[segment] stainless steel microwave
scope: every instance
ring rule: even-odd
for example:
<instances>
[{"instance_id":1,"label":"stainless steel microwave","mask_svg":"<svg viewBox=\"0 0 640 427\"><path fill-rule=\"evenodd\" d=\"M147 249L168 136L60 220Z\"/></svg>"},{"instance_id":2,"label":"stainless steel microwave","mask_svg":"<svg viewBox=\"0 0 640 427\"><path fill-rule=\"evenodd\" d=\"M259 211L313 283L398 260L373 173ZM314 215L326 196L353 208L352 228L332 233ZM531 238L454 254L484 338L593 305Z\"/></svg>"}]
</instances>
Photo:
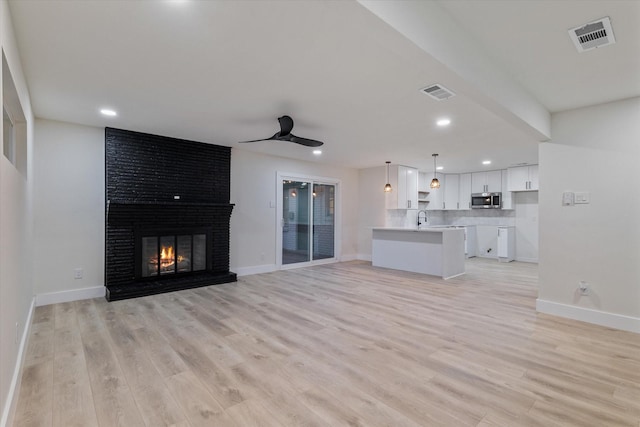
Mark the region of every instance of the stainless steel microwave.
<instances>
[{"instance_id":1,"label":"stainless steel microwave","mask_svg":"<svg viewBox=\"0 0 640 427\"><path fill-rule=\"evenodd\" d=\"M471 208L474 209L501 209L501 192L495 192L493 193L473 193L471 196Z\"/></svg>"}]
</instances>

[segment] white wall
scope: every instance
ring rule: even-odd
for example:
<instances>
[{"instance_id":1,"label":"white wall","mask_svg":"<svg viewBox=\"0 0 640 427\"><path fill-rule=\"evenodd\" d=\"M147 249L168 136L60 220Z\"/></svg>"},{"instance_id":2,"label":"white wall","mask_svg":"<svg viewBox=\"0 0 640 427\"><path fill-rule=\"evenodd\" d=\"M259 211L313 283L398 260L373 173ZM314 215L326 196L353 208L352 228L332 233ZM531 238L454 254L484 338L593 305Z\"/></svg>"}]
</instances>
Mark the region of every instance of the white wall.
<instances>
[{"instance_id":1,"label":"white wall","mask_svg":"<svg viewBox=\"0 0 640 427\"><path fill-rule=\"evenodd\" d=\"M540 230L539 289L538 310L616 327L640 332L640 221L640 176L638 164L640 157L640 97L626 100L554 114L552 120L553 143L540 144L540 185L539 200ZM592 203L584 205L561 206L562 194L566 191L585 191L590 193ZM582 296L576 291L579 280L588 281L592 291L591 296Z\"/></svg>"},{"instance_id":2,"label":"white wall","mask_svg":"<svg viewBox=\"0 0 640 427\"><path fill-rule=\"evenodd\" d=\"M358 187L359 195L358 218L358 258L371 261L372 227L381 227L386 225L385 194L383 190L386 180L386 170L385 166L370 168L358 170L358 178L359 182Z\"/></svg>"},{"instance_id":3,"label":"white wall","mask_svg":"<svg viewBox=\"0 0 640 427\"><path fill-rule=\"evenodd\" d=\"M23 344L33 300L33 292L31 271L32 229L32 182L33 120L27 86L21 66L14 36L7 3L3 0L0 4L0 45L6 57L8 65L26 121L27 138L26 145L27 176L23 175L0 153L0 410L1 418L0 425L4 425L15 404L14 393L19 376L20 358L20 349Z\"/></svg>"},{"instance_id":4,"label":"white wall","mask_svg":"<svg viewBox=\"0 0 640 427\"><path fill-rule=\"evenodd\" d=\"M104 129L38 119L35 128L36 141L34 158L35 176L34 206L35 210L34 287L38 295L104 286L105 171L104 142ZM77 267L83 269L83 279L74 279L74 271Z\"/></svg>"},{"instance_id":5,"label":"white wall","mask_svg":"<svg viewBox=\"0 0 640 427\"><path fill-rule=\"evenodd\" d=\"M104 286L104 129L46 120L36 120L36 159L35 224L36 236L34 269L36 292L39 298L44 294L55 300L55 294ZM355 258L357 254L357 229L358 183L356 170L324 165L319 163L298 161L233 149L232 153L231 202L236 204L231 217L231 270L242 274L275 269L276 209L269 206L276 198L276 171L280 171L337 178L341 180L342 214L342 241L341 250L343 258ZM75 268L83 268L83 280L74 279Z\"/></svg>"},{"instance_id":6,"label":"white wall","mask_svg":"<svg viewBox=\"0 0 640 427\"><path fill-rule=\"evenodd\" d=\"M236 204L231 217L230 270L240 274L247 274L274 270L276 261L276 233L281 230L277 226L275 205L276 197L276 172L282 172L341 179L340 197L342 204L342 243L340 248L342 259L352 259L357 256L358 234L358 174L357 170L339 167L313 162L306 162L267 155L233 148L231 158L231 203Z\"/></svg>"},{"instance_id":7,"label":"white wall","mask_svg":"<svg viewBox=\"0 0 640 427\"><path fill-rule=\"evenodd\" d=\"M528 192L518 192L514 193L515 222L515 229L516 233L515 242L515 255L517 261L532 262L538 262L539 250L538 191L530 191Z\"/></svg>"}]
</instances>

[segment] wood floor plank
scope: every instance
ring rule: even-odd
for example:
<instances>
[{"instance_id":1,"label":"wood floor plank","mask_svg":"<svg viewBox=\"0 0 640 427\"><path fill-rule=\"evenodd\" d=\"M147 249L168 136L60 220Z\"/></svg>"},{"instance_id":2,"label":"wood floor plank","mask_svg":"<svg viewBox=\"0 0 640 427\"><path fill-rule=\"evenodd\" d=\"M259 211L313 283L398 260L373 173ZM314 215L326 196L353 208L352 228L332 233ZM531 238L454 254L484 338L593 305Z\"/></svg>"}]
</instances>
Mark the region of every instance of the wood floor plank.
<instances>
[{"instance_id":1,"label":"wood floor plank","mask_svg":"<svg viewBox=\"0 0 640 427\"><path fill-rule=\"evenodd\" d=\"M59 425L144 426L343 426L545 426L640 426L640 335L537 313L537 265L516 262L505 264L486 259L471 259L466 262L467 274L448 280L419 274L376 268L363 261L330 264L242 277L238 282L110 303L101 298L36 308L33 318L14 426Z\"/></svg>"},{"instance_id":2,"label":"wood floor plank","mask_svg":"<svg viewBox=\"0 0 640 427\"><path fill-rule=\"evenodd\" d=\"M98 426L97 418L90 383L83 352L81 351L71 354L67 352L54 360L53 391L53 427L89 427Z\"/></svg>"},{"instance_id":3,"label":"wood floor plank","mask_svg":"<svg viewBox=\"0 0 640 427\"><path fill-rule=\"evenodd\" d=\"M35 427L45 427L53 425L53 360L49 359L39 363L25 366L22 376L22 380L14 424L14 426Z\"/></svg>"},{"instance_id":4,"label":"wood floor plank","mask_svg":"<svg viewBox=\"0 0 640 427\"><path fill-rule=\"evenodd\" d=\"M115 426L145 426L142 417L135 403L134 397L116 356L111 346L108 332L104 329L96 329L89 332L82 333L84 352L92 390L94 404L100 425Z\"/></svg>"},{"instance_id":5,"label":"wood floor plank","mask_svg":"<svg viewBox=\"0 0 640 427\"><path fill-rule=\"evenodd\" d=\"M224 410L224 409L209 392L196 375L189 370L164 378L167 386L187 417L191 425L195 427L207 427L216 425L234 427L235 423Z\"/></svg>"}]
</instances>

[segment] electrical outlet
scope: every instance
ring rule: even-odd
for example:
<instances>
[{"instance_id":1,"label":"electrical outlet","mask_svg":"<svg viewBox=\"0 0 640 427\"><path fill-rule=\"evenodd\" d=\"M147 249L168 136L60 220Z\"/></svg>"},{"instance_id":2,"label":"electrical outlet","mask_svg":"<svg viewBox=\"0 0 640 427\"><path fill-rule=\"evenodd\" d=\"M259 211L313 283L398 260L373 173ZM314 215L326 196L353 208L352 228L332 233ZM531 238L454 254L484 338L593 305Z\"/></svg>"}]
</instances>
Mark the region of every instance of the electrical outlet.
<instances>
[{"instance_id":1,"label":"electrical outlet","mask_svg":"<svg viewBox=\"0 0 640 427\"><path fill-rule=\"evenodd\" d=\"M74 279L82 279L83 277L83 269L81 268L76 268L74 271Z\"/></svg>"},{"instance_id":2,"label":"electrical outlet","mask_svg":"<svg viewBox=\"0 0 640 427\"><path fill-rule=\"evenodd\" d=\"M589 284L585 281L580 281L578 286L579 292L580 290L581 295L585 295L585 296L590 294L590 289Z\"/></svg>"}]
</instances>

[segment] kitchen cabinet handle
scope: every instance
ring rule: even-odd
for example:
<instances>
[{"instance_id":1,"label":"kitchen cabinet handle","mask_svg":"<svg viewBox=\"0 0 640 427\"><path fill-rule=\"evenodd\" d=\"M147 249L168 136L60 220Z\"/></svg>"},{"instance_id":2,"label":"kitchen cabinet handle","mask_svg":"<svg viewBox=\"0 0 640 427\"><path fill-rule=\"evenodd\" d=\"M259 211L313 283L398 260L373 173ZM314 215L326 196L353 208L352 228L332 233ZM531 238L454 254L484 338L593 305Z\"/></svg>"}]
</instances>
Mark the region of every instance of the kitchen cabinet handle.
<instances>
[{"instance_id":1,"label":"kitchen cabinet handle","mask_svg":"<svg viewBox=\"0 0 640 427\"><path fill-rule=\"evenodd\" d=\"M443 202L443 210L445 210L445 202Z\"/></svg>"},{"instance_id":2,"label":"kitchen cabinet handle","mask_svg":"<svg viewBox=\"0 0 640 427\"><path fill-rule=\"evenodd\" d=\"M460 206L459 202L457 202L457 205L456 209L459 209L459 204Z\"/></svg>"}]
</instances>

